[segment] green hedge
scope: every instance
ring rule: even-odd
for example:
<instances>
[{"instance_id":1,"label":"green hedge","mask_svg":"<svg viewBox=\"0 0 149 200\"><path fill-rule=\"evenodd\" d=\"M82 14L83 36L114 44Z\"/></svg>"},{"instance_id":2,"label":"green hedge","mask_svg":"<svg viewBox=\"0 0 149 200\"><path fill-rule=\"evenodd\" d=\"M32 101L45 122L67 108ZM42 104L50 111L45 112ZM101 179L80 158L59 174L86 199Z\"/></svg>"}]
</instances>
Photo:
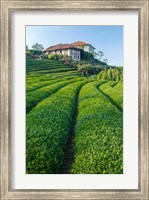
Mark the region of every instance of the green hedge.
<instances>
[{"instance_id":1,"label":"green hedge","mask_svg":"<svg viewBox=\"0 0 149 200\"><path fill-rule=\"evenodd\" d=\"M35 76L34 76L30 75L32 76L28 75L26 77L26 82L29 86L30 83L31 85L35 83L46 81L51 80L56 78L57 77L49 74L45 74L41 75L42 74L38 74Z\"/></svg>"},{"instance_id":2,"label":"green hedge","mask_svg":"<svg viewBox=\"0 0 149 200\"><path fill-rule=\"evenodd\" d=\"M70 83L74 81L75 80L67 80L69 81L64 81L60 82L50 85L43 87L32 92L27 93L26 96L26 111L27 113L31 110L41 101L45 98L56 92L58 90Z\"/></svg>"},{"instance_id":3,"label":"green hedge","mask_svg":"<svg viewBox=\"0 0 149 200\"><path fill-rule=\"evenodd\" d=\"M43 71L38 70L37 73L44 74L56 73L67 72L71 72L75 71L75 72L77 71L73 68L56 68L56 69L42 70Z\"/></svg>"},{"instance_id":4,"label":"green hedge","mask_svg":"<svg viewBox=\"0 0 149 200\"><path fill-rule=\"evenodd\" d=\"M74 152L74 162L72 165L71 173L75 174L123 174L123 118L122 114L108 99L108 98L103 95L97 88L101 82L93 82L83 86L79 94L79 99L78 114L75 131Z\"/></svg>"},{"instance_id":5,"label":"green hedge","mask_svg":"<svg viewBox=\"0 0 149 200\"><path fill-rule=\"evenodd\" d=\"M55 67L53 68L57 67L59 68L62 67L67 67L67 66L57 61L41 60L31 59L27 59L26 62L26 69L27 73L29 70L30 72L36 70L49 69Z\"/></svg>"},{"instance_id":6,"label":"green hedge","mask_svg":"<svg viewBox=\"0 0 149 200\"><path fill-rule=\"evenodd\" d=\"M29 70L26 71L29 72L34 72L39 71L43 71L47 72L45 71L49 72L47 71L51 70L55 71L53 70L60 70L58 71L65 69L69 70L70 69L75 69L72 67L68 67L64 65L52 65L42 66L44 65L40 66L39 65L37 66L36 66L33 68Z\"/></svg>"},{"instance_id":7,"label":"green hedge","mask_svg":"<svg viewBox=\"0 0 149 200\"><path fill-rule=\"evenodd\" d=\"M120 91L123 91L123 82L119 81L114 87L116 89Z\"/></svg>"},{"instance_id":8,"label":"green hedge","mask_svg":"<svg viewBox=\"0 0 149 200\"><path fill-rule=\"evenodd\" d=\"M42 81L40 82L41 81L31 84L32 83L26 84L26 91L27 93L30 92L34 91L45 86L54 84L55 83L62 82L63 80L67 80L67 78L63 79L65 78L57 79L59 78L52 78L50 79L49 77L49 80Z\"/></svg>"},{"instance_id":9,"label":"green hedge","mask_svg":"<svg viewBox=\"0 0 149 200\"><path fill-rule=\"evenodd\" d=\"M59 80L54 79L54 80L49 78L48 80L43 81L39 82L41 81L34 83L30 84L32 83L26 83L26 91L27 93L30 92L34 91L45 86L50 85L54 83L59 82Z\"/></svg>"},{"instance_id":10,"label":"green hedge","mask_svg":"<svg viewBox=\"0 0 149 200\"><path fill-rule=\"evenodd\" d=\"M50 97L47 98L37 105L35 109L27 115L26 127L27 135L26 142L27 140L26 147L26 158L27 174L46 174L61 173L61 169L64 157L64 151L65 147L70 131L73 118L73 114L75 109L75 104L78 92L83 82L76 82L72 83L61 89Z\"/></svg>"},{"instance_id":11,"label":"green hedge","mask_svg":"<svg viewBox=\"0 0 149 200\"><path fill-rule=\"evenodd\" d=\"M105 84L100 86L99 89L110 98L113 103L115 103L120 110L123 110L123 83L121 80L118 84L119 86L112 87L110 86L110 82L109 82Z\"/></svg>"}]
</instances>

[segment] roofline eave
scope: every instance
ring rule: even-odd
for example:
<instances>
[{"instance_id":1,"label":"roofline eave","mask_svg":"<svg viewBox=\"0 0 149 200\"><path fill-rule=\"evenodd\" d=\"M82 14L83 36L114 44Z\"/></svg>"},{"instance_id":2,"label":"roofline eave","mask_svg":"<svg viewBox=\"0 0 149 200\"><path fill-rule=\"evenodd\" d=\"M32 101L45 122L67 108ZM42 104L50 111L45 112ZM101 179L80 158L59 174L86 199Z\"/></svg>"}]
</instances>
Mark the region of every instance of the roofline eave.
<instances>
[{"instance_id":1,"label":"roofline eave","mask_svg":"<svg viewBox=\"0 0 149 200\"><path fill-rule=\"evenodd\" d=\"M67 50L72 49L81 51L83 50L79 48L75 48L71 47L69 48L59 49L51 50L47 50L49 49L42 51L45 52L50 52L54 51Z\"/></svg>"}]
</instances>

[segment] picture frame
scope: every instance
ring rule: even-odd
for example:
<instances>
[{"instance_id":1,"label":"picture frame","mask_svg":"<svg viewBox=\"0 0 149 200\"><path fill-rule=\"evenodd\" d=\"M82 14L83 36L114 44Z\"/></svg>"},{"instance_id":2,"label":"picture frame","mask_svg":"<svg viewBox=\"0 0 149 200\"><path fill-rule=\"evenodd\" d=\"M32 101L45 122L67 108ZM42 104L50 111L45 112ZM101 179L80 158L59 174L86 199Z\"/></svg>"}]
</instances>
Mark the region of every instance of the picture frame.
<instances>
[{"instance_id":1,"label":"picture frame","mask_svg":"<svg viewBox=\"0 0 149 200\"><path fill-rule=\"evenodd\" d=\"M149 65L149 41L148 37L149 33L149 4L148 0L140 0L136 1L130 0L105 1L95 0L83 1L79 0L75 1L68 0L62 1L48 1L50 0L42 1L43 0L38 1L32 0L28 1L16 0L11 1L7 0L1 0L1 76L1 104L0 102L1 110L1 199L70 199L124 199L137 199L142 200L149 199L148 165L149 160L148 157L149 150L148 145L148 130L149 126L148 117L148 109L149 105L148 98L149 94L148 87L149 75L148 71ZM139 131L138 135L139 147L139 187L135 190L119 190L89 189L85 190L81 189L60 190L56 189L36 190L35 189L29 190L11 190L11 180L12 174L10 173L11 159L10 153L11 147L11 102L11 72L12 74L11 65L11 47L12 43L10 35L11 35L11 14L16 10L55 10L74 11L89 10L87 11L108 10L137 10L139 17L139 58L139 80L138 84L139 96L138 98L139 102L139 121L138 119Z\"/></svg>"}]
</instances>

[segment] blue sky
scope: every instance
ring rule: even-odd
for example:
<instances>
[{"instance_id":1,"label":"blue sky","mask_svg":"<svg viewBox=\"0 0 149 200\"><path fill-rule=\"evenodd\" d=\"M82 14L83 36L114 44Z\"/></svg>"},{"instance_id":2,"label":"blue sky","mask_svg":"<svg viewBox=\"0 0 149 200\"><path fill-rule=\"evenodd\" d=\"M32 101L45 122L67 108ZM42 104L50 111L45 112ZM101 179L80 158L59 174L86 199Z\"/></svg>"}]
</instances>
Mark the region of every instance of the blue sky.
<instances>
[{"instance_id":1,"label":"blue sky","mask_svg":"<svg viewBox=\"0 0 149 200\"><path fill-rule=\"evenodd\" d=\"M26 44L30 48L32 48L32 45L37 42L37 43L42 44L44 48L46 48L52 45L58 44L61 43L71 43L77 41L83 41L91 44L96 48L95 51L103 51L104 55L103 59L108 59L108 64L120 66L123 66L123 26L26 26Z\"/></svg>"}]
</instances>

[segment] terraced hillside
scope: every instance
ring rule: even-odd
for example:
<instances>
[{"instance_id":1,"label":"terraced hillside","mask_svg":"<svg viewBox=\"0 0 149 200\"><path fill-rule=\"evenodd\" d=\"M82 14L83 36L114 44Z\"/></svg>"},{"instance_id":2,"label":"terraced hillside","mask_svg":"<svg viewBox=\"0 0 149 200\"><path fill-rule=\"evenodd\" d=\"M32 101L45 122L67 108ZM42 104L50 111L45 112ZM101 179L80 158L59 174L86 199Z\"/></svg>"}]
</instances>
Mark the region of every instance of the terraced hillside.
<instances>
[{"instance_id":1,"label":"terraced hillside","mask_svg":"<svg viewBox=\"0 0 149 200\"><path fill-rule=\"evenodd\" d=\"M108 81L97 81L97 79L92 77L83 77L75 68L69 67L57 61L43 60L27 59L26 74L26 170L27 174L65 174L69 173L76 174L122 174L123 172L123 117L122 108L123 110L122 82Z\"/></svg>"}]
</instances>

